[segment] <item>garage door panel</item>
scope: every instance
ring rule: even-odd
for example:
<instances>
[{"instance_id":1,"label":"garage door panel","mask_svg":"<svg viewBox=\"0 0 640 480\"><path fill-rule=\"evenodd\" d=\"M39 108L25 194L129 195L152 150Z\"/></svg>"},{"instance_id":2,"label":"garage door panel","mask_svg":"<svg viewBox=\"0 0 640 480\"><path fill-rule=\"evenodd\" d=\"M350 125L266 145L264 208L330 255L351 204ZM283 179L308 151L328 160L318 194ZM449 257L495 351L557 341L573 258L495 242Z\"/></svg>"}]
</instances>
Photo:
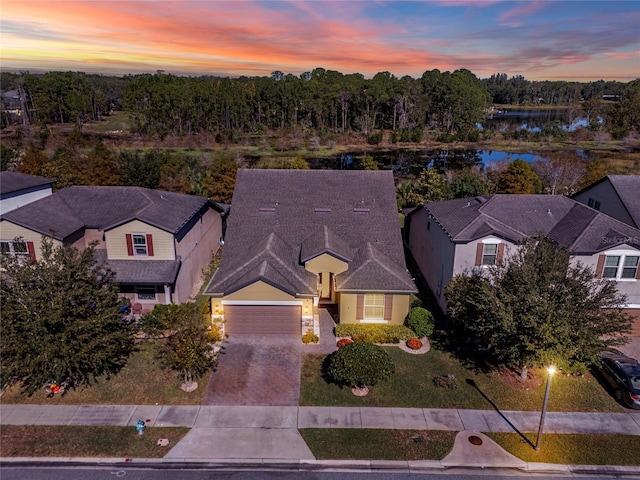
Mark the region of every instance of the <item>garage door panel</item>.
<instances>
[{"instance_id":1,"label":"garage door panel","mask_svg":"<svg viewBox=\"0 0 640 480\"><path fill-rule=\"evenodd\" d=\"M267 306L245 305L226 305L225 308L226 331L230 334L295 334L299 335L301 331L301 306L283 306L271 305Z\"/></svg>"}]
</instances>

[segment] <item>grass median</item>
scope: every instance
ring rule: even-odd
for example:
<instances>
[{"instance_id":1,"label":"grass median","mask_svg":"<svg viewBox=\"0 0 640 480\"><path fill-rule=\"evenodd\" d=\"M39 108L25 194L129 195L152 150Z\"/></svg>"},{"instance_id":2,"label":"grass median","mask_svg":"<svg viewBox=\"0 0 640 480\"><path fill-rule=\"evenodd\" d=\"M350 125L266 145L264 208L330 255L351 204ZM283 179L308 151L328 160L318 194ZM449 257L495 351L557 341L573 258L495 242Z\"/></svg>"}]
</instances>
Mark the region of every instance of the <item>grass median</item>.
<instances>
[{"instance_id":1,"label":"grass median","mask_svg":"<svg viewBox=\"0 0 640 480\"><path fill-rule=\"evenodd\" d=\"M322 363L326 357L322 355L309 355L304 358L301 382L301 405L437 408L490 409L536 411L540 409L543 402L545 371L532 370L533 374L538 376L539 382L520 386L517 379L497 372L483 372L463 365L449 353L433 348L425 355L414 355L404 352L396 347L384 347L392 357L396 371L388 381L384 381L370 388L370 393L364 397L355 397L349 388L342 388L322 378ZM549 406L550 411L611 412L624 411L591 374L579 377L558 375L553 379ZM455 378L455 388L440 387L434 384L435 377L451 375Z\"/></svg>"},{"instance_id":2,"label":"grass median","mask_svg":"<svg viewBox=\"0 0 640 480\"><path fill-rule=\"evenodd\" d=\"M109 457L138 458L162 458L188 432L189 428L177 427L147 428L143 435L138 434L135 427L93 426L25 426L10 425L0 427L1 457ZM156 445L159 439L168 439L170 443L166 446Z\"/></svg>"}]
</instances>

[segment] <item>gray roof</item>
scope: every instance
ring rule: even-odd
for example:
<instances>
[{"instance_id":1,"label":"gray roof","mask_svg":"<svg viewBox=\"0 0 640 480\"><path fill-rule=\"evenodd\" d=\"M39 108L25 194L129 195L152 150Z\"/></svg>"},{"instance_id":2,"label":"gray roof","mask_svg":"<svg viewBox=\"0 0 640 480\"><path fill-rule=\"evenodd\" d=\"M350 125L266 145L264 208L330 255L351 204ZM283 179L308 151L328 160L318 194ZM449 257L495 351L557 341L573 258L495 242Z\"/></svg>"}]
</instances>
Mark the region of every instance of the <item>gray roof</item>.
<instances>
[{"instance_id":1,"label":"gray roof","mask_svg":"<svg viewBox=\"0 0 640 480\"><path fill-rule=\"evenodd\" d=\"M497 194L492 196L450 200L425 204L423 207L444 230L455 243L467 243L489 235L494 235L515 243L527 237L538 235L545 235L576 253L592 254L622 243L637 245L640 243L640 231L626 224L567 197L556 195L519 195Z\"/></svg>"},{"instance_id":2,"label":"gray roof","mask_svg":"<svg viewBox=\"0 0 640 480\"><path fill-rule=\"evenodd\" d=\"M95 257L97 261L107 263L110 269L114 271L116 275L116 282L120 284L151 285L167 284L174 285L181 264L181 260L107 260L107 251L103 249L99 249L95 251Z\"/></svg>"},{"instance_id":3,"label":"gray roof","mask_svg":"<svg viewBox=\"0 0 640 480\"><path fill-rule=\"evenodd\" d=\"M72 186L60 190L52 195L41 199L5 214L2 218L43 234L62 240L81 229L88 228L106 230L133 220L138 220L176 235L206 204L217 207L205 197L195 196L137 187L113 186Z\"/></svg>"},{"instance_id":4,"label":"gray roof","mask_svg":"<svg viewBox=\"0 0 640 480\"><path fill-rule=\"evenodd\" d=\"M617 193L620 199L626 208L635 225L640 227L640 175L609 175L608 178L613 187Z\"/></svg>"},{"instance_id":5,"label":"gray roof","mask_svg":"<svg viewBox=\"0 0 640 480\"><path fill-rule=\"evenodd\" d=\"M395 190L392 171L275 170L240 169L237 176L220 267L207 288L207 293L213 295L229 294L260 279L291 294L313 295L317 288L317 276L304 269L304 262L325 252L349 263L349 270L336 276L336 290L415 292L415 285L407 273L396 205Z\"/></svg>"},{"instance_id":6,"label":"gray roof","mask_svg":"<svg viewBox=\"0 0 640 480\"><path fill-rule=\"evenodd\" d=\"M54 181L54 179L31 175L10 171L2 171L0 174L0 195L4 195L40 186L51 185Z\"/></svg>"}]
</instances>

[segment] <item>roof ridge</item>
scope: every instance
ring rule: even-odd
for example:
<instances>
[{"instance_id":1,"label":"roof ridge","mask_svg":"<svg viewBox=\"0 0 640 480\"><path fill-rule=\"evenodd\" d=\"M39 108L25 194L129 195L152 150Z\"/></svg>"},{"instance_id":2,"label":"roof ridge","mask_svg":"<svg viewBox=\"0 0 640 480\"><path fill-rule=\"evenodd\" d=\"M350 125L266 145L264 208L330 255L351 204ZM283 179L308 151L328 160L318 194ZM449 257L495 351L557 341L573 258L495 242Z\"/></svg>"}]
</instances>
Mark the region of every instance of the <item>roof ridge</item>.
<instances>
[{"instance_id":1,"label":"roof ridge","mask_svg":"<svg viewBox=\"0 0 640 480\"><path fill-rule=\"evenodd\" d=\"M365 247L367 250L368 255L365 261L360 264L357 268L346 277L342 283L346 283L347 282L362 269L371 262L375 260L375 263L381 267L390 274L399 280L404 283L406 279L400 277L397 273L392 270L383 262L377 257L380 256L387 258L384 254L375 249L371 243L372 242L366 242Z\"/></svg>"},{"instance_id":2,"label":"roof ridge","mask_svg":"<svg viewBox=\"0 0 640 480\"><path fill-rule=\"evenodd\" d=\"M630 218L631 218L634 223L636 222L636 219L633 214L629 210L626 203L623 199L618 188L617 188L615 183L610 179L613 177L627 177L627 175L607 175L607 179L613 188L620 201L620 202Z\"/></svg>"}]
</instances>

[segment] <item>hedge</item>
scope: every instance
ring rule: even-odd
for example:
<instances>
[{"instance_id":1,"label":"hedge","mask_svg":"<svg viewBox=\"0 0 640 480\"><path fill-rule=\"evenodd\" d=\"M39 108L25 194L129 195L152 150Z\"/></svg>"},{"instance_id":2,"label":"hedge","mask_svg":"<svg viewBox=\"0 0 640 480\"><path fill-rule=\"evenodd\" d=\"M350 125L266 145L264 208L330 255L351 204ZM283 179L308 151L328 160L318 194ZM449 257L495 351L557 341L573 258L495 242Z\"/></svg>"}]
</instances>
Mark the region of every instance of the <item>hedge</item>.
<instances>
[{"instance_id":1,"label":"hedge","mask_svg":"<svg viewBox=\"0 0 640 480\"><path fill-rule=\"evenodd\" d=\"M338 324L335 329L336 337L349 337L357 342L382 343L400 343L401 340L407 340L415 336L414 332L408 328L402 325L370 324Z\"/></svg>"}]
</instances>

